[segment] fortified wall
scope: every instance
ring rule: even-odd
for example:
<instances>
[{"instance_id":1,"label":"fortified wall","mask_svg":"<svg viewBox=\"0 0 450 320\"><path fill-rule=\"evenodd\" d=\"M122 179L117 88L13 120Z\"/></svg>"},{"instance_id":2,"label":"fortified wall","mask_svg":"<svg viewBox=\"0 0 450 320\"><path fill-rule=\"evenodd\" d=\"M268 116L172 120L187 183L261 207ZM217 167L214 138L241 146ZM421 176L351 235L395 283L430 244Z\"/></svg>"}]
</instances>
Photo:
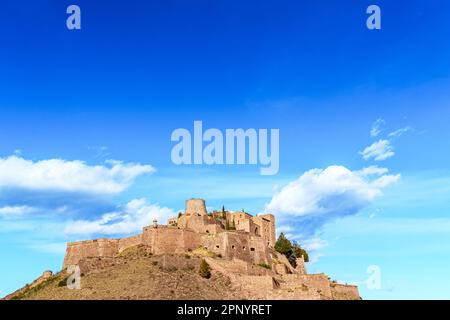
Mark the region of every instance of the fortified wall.
<instances>
[{"instance_id":1,"label":"fortified wall","mask_svg":"<svg viewBox=\"0 0 450 320\"><path fill-rule=\"evenodd\" d=\"M99 258L103 257L111 259L128 248L138 245L146 245L146 251L156 255L171 254L183 254L200 248L215 254L215 258L205 258L212 269L217 271L229 277L234 284L248 291L250 298L259 299L359 299L358 287L354 286L338 284L330 281L326 274L308 274L303 257L297 258L295 269L285 256L275 251L275 217L271 214L253 216L243 211L231 212L223 210L207 213L204 199L191 199L186 201L185 212L174 218L170 218L167 225L159 225L155 219L152 225L144 227L142 233L131 237L118 239L99 239L68 243L64 262L63 269L71 265L87 263L91 257ZM101 259L102 263L109 260Z\"/></svg>"},{"instance_id":2,"label":"fortified wall","mask_svg":"<svg viewBox=\"0 0 450 320\"><path fill-rule=\"evenodd\" d=\"M152 254L162 254L181 253L202 247L227 259L239 259L247 262L260 263L270 263L269 250L275 245L275 220L273 215L269 214L254 217L244 212L225 212L219 217L213 214L208 215L204 199L191 199L186 201L185 212L177 218L170 218L168 225L159 225L156 221L151 225L143 228L142 234L126 238L116 239L99 239L68 243L65 256L63 268L78 263L81 259L91 257L111 257L130 247L141 244L146 245Z\"/></svg>"}]
</instances>

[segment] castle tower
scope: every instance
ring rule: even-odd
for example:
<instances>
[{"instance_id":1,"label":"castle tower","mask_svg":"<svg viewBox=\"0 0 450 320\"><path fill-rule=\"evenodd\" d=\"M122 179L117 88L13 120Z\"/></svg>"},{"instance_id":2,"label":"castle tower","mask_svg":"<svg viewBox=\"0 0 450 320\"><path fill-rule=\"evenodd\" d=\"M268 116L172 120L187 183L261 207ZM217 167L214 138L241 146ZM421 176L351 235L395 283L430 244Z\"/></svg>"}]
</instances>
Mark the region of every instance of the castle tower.
<instances>
[{"instance_id":1,"label":"castle tower","mask_svg":"<svg viewBox=\"0 0 450 320\"><path fill-rule=\"evenodd\" d=\"M201 199L188 199L190 200L186 200L185 214L189 216L191 215L195 215L206 216L207 214L205 202L205 200Z\"/></svg>"},{"instance_id":2,"label":"castle tower","mask_svg":"<svg viewBox=\"0 0 450 320\"><path fill-rule=\"evenodd\" d=\"M276 242L275 235L275 219L274 215L270 214L261 214L254 217L252 217L253 222L259 226L260 228L259 234L265 241L268 246L274 247Z\"/></svg>"},{"instance_id":3,"label":"castle tower","mask_svg":"<svg viewBox=\"0 0 450 320\"><path fill-rule=\"evenodd\" d=\"M296 266L295 270L300 274L304 275L307 274L305 263L303 255L301 257L296 259Z\"/></svg>"}]
</instances>

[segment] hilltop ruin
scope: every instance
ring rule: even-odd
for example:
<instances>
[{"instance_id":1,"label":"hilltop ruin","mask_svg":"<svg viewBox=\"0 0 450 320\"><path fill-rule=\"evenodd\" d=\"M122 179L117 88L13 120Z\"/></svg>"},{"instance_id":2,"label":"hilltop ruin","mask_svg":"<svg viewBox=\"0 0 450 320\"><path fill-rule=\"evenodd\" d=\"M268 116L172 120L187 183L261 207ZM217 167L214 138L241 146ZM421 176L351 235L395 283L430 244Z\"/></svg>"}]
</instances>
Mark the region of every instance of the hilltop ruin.
<instances>
[{"instance_id":1,"label":"hilltop ruin","mask_svg":"<svg viewBox=\"0 0 450 320\"><path fill-rule=\"evenodd\" d=\"M307 274L305 263L303 257L297 259L294 269L285 256L275 251L275 217L271 214L264 214L253 216L243 211L231 212L225 210L208 213L203 199L191 199L186 201L185 212L180 213L178 217L169 219L167 225L160 225L155 219L152 225L143 228L143 233L131 237L118 239L99 239L68 243L63 268L73 265L83 264L83 260L95 258L107 258L116 256L129 248L140 245L145 246L147 251L153 255L168 255L185 254L201 249L212 254L205 258L213 270L229 277L232 283L250 292L247 297L258 299L360 299L357 286L344 285L333 282L324 274Z\"/></svg>"}]
</instances>

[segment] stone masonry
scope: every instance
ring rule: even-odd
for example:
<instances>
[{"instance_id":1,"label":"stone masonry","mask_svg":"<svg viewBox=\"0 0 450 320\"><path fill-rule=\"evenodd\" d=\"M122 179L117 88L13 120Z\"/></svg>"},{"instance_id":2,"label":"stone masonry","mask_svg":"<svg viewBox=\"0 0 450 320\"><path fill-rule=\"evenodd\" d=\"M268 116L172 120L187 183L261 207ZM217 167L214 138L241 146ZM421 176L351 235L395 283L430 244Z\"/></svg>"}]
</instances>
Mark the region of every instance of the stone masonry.
<instances>
[{"instance_id":1,"label":"stone masonry","mask_svg":"<svg viewBox=\"0 0 450 320\"><path fill-rule=\"evenodd\" d=\"M225 211L208 214L204 199L191 199L186 201L185 212L177 218L171 218L167 225L159 225L155 219L152 225L143 228L143 233L131 237L119 239L99 239L68 243L63 268L80 263L83 259L95 257L112 257L131 247L138 245L144 245L150 253L157 255L168 254L181 254L201 248L214 254L222 259L208 260L213 269L225 274L233 280L235 284L252 291L258 299L272 298L301 299L307 298L312 299L320 298L327 299L339 298L348 299L359 299L358 287L331 283L325 275L309 275L306 270L305 263L302 258L297 259L297 267L293 268L285 256L280 254L274 250L275 240L275 217L271 214L265 214L253 216L245 212L231 212Z\"/></svg>"}]
</instances>

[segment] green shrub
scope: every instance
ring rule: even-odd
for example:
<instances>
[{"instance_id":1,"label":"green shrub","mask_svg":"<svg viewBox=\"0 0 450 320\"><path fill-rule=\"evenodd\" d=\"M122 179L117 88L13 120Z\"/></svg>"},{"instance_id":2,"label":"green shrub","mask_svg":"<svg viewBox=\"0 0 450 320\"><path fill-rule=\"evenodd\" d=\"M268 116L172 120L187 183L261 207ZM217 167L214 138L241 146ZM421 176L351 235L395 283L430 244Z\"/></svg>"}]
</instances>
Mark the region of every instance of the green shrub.
<instances>
[{"instance_id":1,"label":"green shrub","mask_svg":"<svg viewBox=\"0 0 450 320\"><path fill-rule=\"evenodd\" d=\"M285 237L284 233L281 233L275 244L275 250L280 253L285 255L286 256L290 255L290 254L292 250L292 245L290 241Z\"/></svg>"},{"instance_id":2,"label":"green shrub","mask_svg":"<svg viewBox=\"0 0 450 320\"><path fill-rule=\"evenodd\" d=\"M58 282L58 287L63 287L67 286L67 282L70 276L68 276L64 277L61 281ZM75 280L76 279L73 279L73 283Z\"/></svg>"},{"instance_id":3,"label":"green shrub","mask_svg":"<svg viewBox=\"0 0 450 320\"><path fill-rule=\"evenodd\" d=\"M291 265L295 268L297 266L296 259L303 256L305 262L309 262L309 257L307 252L296 242L291 243L282 232L275 244L275 250L280 253L286 256Z\"/></svg>"},{"instance_id":4,"label":"green shrub","mask_svg":"<svg viewBox=\"0 0 450 320\"><path fill-rule=\"evenodd\" d=\"M305 249L301 248L301 247L298 243L294 241L292 244L292 249L294 254L297 258L301 258L299 257L303 256L305 262L309 262L309 256Z\"/></svg>"},{"instance_id":5,"label":"green shrub","mask_svg":"<svg viewBox=\"0 0 450 320\"><path fill-rule=\"evenodd\" d=\"M271 269L271 267L267 264L263 262L259 263L258 266L259 266L266 269Z\"/></svg>"},{"instance_id":6,"label":"green shrub","mask_svg":"<svg viewBox=\"0 0 450 320\"><path fill-rule=\"evenodd\" d=\"M211 272L209 264L207 263L205 259L202 259L201 263L200 264L199 271L199 275L204 278L209 279L211 276Z\"/></svg>"},{"instance_id":7,"label":"green shrub","mask_svg":"<svg viewBox=\"0 0 450 320\"><path fill-rule=\"evenodd\" d=\"M67 278L64 279L58 282L58 287L65 287L67 283Z\"/></svg>"}]
</instances>

